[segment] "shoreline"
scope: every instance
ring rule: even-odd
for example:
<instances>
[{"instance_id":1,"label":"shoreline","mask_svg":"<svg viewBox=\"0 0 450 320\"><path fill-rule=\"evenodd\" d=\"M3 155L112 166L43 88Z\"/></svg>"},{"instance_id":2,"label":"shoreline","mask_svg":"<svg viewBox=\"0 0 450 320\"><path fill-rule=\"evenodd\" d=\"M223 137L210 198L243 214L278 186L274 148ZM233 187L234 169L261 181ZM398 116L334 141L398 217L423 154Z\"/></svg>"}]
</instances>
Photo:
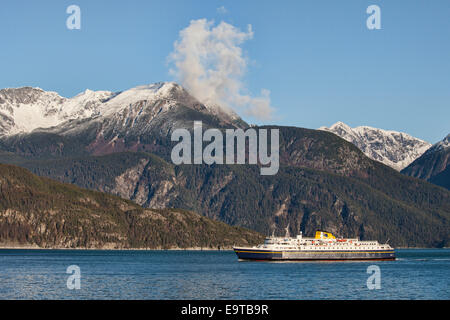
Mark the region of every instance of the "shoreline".
<instances>
[{"instance_id":1,"label":"shoreline","mask_svg":"<svg viewBox=\"0 0 450 320\"><path fill-rule=\"evenodd\" d=\"M55 247L47 248L43 247L31 246L0 246L0 250L60 250L83 251L233 251L233 247L227 247L219 249L217 248L204 248L200 247L178 248L77 248Z\"/></svg>"},{"instance_id":2,"label":"shoreline","mask_svg":"<svg viewBox=\"0 0 450 320\"><path fill-rule=\"evenodd\" d=\"M198 247L178 248L180 247L172 248L110 248L106 247L96 248L82 248L52 247L48 248L35 246L4 246L0 245L0 250L62 250L85 251L218 251L216 252L225 251L233 251L233 247L216 248ZM434 248L436 247L399 247L393 249L410 250L421 250L428 249L426 250L435 249L437 250L442 249L450 249L450 247Z\"/></svg>"}]
</instances>

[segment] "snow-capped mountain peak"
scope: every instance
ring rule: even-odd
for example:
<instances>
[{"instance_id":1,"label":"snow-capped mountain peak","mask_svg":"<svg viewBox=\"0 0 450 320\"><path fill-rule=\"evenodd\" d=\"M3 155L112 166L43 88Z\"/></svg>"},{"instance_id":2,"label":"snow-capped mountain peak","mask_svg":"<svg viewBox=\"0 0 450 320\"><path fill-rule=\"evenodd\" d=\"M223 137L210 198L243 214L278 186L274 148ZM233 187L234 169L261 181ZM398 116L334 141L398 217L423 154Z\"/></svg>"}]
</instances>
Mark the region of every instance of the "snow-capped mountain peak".
<instances>
[{"instance_id":1,"label":"snow-capped mountain peak","mask_svg":"<svg viewBox=\"0 0 450 320\"><path fill-rule=\"evenodd\" d=\"M184 89L176 83L170 82L159 82L152 84L138 86L118 93L102 106L103 114L105 116L119 111L141 101L152 102L159 100L177 100L177 93L181 96Z\"/></svg>"},{"instance_id":2,"label":"snow-capped mountain peak","mask_svg":"<svg viewBox=\"0 0 450 320\"><path fill-rule=\"evenodd\" d=\"M71 98L62 97L55 92L48 92L38 88L26 87L0 90L0 136L8 136L20 133L29 133L39 128L44 129L54 128L59 132L65 131L65 126L78 130L83 129L74 127L67 121L74 120L96 119L103 122L107 119L123 126L138 124L140 118L147 123L160 114L180 106L190 108L200 112L215 116L225 122L230 123L239 118L234 112L222 110L219 106L206 106L191 95L181 86L174 82L159 82L157 83L138 86L121 92L99 91L86 90Z\"/></svg>"},{"instance_id":3,"label":"snow-capped mountain peak","mask_svg":"<svg viewBox=\"0 0 450 320\"><path fill-rule=\"evenodd\" d=\"M446 149L450 147L450 132L444 139L438 142L428 149L425 153L425 154L429 154L440 151Z\"/></svg>"},{"instance_id":4,"label":"snow-capped mountain peak","mask_svg":"<svg viewBox=\"0 0 450 320\"><path fill-rule=\"evenodd\" d=\"M318 129L331 132L354 144L370 158L383 163L399 171L407 166L430 148L431 144L402 132L380 129L367 126L361 126L353 128L342 122L338 122L329 127L322 127Z\"/></svg>"},{"instance_id":5,"label":"snow-capped mountain peak","mask_svg":"<svg viewBox=\"0 0 450 320\"><path fill-rule=\"evenodd\" d=\"M11 135L19 133L27 133L39 128L47 128L59 125L63 122L69 120L89 117L99 112L97 107L114 94L112 92L87 90L72 98L61 97L58 93L30 87L24 87L20 88L12 88L0 90L0 135Z\"/></svg>"},{"instance_id":6,"label":"snow-capped mountain peak","mask_svg":"<svg viewBox=\"0 0 450 320\"><path fill-rule=\"evenodd\" d=\"M60 107L59 111L61 120L65 121L65 120L89 117L99 112L99 106L105 101L109 99L115 95L115 93L108 91L94 91L87 89L85 91L79 94L74 97L69 99L65 99L65 101Z\"/></svg>"}]
</instances>

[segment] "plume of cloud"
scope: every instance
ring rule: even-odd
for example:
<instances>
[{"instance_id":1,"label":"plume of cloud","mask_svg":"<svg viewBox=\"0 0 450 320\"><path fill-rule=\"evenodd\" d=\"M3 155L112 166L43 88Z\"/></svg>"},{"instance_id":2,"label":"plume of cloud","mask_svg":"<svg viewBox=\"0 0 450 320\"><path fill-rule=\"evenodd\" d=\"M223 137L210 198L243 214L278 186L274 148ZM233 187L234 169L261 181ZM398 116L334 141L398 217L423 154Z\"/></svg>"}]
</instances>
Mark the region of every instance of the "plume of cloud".
<instances>
[{"instance_id":1,"label":"plume of cloud","mask_svg":"<svg viewBox=\"0 0 450 320\"><path fill-rule=\"evenodd\" d=\"M245 114L261 120L271 119L273 110L270 99L270 92L265 89L261 90L261 96L255 97L242 93L247 90L242 80L247 71L248 62L243 53L242 44L253 37L252 25L248 25L247 31L242 31L230 24L223 22L215 26L213 21L209 21L205 19L191 20L189 26L180 31L179 38L174 44L174 49L168 59L176 66L169 71L175 76L180 83L198 99L209 106L220 106L226 110L232 109L239 113L241 111Z\"/></svg>"}]
</instances>

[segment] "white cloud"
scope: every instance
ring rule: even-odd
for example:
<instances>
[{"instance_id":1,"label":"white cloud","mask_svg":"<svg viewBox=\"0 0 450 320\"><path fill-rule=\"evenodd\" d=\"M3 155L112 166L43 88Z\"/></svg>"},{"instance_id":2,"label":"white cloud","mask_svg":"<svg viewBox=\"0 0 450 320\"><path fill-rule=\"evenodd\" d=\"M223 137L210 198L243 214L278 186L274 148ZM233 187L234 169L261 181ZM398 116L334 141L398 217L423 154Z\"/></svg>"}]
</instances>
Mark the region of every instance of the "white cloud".
<instances>
[{"instance_id":1,"label":"white cloud","mask_svg":"<svg viewBox=\"0 0 450 320\"><path fill-rule=\"evenodd\" d=\"M242 44L254 36L250 24L245 32L223 21L215 27L213 22L205 19L191 20L189 26L180 31L179 38L174 44L174 50L169 57L175 68L171 69L171 73L176 76L179 82L197 98L204 103L210 105L218 105L226 109L233 109L238 112L242 111L246 114L262 120L271 119L273 109L270 104L270 92L265 89L261 90L261 95L257 98L243 93L246 89L242 79L247 71L248 60L243 56Z\"/></svg>"}]
</instances>

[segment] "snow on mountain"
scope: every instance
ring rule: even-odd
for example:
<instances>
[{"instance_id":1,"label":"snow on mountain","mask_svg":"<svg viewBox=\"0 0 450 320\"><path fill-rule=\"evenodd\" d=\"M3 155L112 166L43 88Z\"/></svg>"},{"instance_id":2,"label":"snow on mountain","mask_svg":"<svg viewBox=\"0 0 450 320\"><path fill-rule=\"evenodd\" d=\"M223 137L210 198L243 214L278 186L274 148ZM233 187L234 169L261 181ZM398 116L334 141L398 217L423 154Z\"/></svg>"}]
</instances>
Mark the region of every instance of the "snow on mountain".
<instances>
[{"instance_id":1,"label":"snow on mountain","mask_svg":"<svg viewBox=\"0 0 450 320\"><path fill-rule=\"evenodd\" d=\"M450 133L444 139L435 144L430 148L421 156L400 172L404 174L426 180L434 184L441 186L450 190Z\"/></svg>"},{"instance_id":2,"label":"snow on mountain","mask_svg":"<svg viewBox=\"0 0 450 320\"><path fill-rule=\"evenodd\" d=\"M96 92L88 90L70 99L62 97L55 92L47 92L39 88L25 87L20 88L10 88L0 90L0 135L11 135L21 133L28 133L38 128L47 128L56 126L68 120L90 117L97 113L99 105L105 100L113 96L113 92L101 91Z\"/></svg>"},{"instance_id":3,"label":"snow on mountain","mask_svg":"<svg viewBox=\"0 0 450 320\"><path fill-rule=\"evenodd\" d=\"M450 134L448 134L444 139L440 141L435 144L425 152L425 154L429 154L440 151L446 149L450 147Z\"/></svg>"},{"instance_id":4,"label":"snow on mountain","mask_svg":"<svg viewBox=\"0 0 450 320\"><path fill-rule=\"evenodd\" d=\"M318 129L331 132L354 144L370 158L383 163L399 171L403 169L429 149L431 145L430 143L401 132L386 130L364 126L353 128L342 122L338 122L330 127L322 127Z\"/></svg>"},{"instance_id":5,"label":"snow on mountain","mask_svg":"<svg viewBox=\"0 0 450 320\"><path fill-rule=\"evenodd\" d=\"M119 112L125 108L126 108L141 101L152 102L159 100L168 99L170 95L170 90L175 88L175 84L171 83L162 83L164 82L147 85L139 86L119 93L111 99L102 105L102 115L107 116ZM170 104L169 100L165 107L168 108Z\"/></svg>"},{"instance_id":6,"label":"snow on mountain","mask_svg":"<svg viewBox=\"0 0 450 320\"><path fill-rule=\"evenodd\" d=\"M165 111L178 104L182 104L187 107L219 116L230 120L234 120L240 117L231 110L225 109L219 106L210 106L202 104L194 97L187 92L183 87L174 82L160 82L154 84L139 86L120 93L102 105L102 115L106 117L107 116L119 112L125 108L145 100L146 104L150 104L161 101L163 109L158 112Z\"/></svg>"},{"instance_id":7,"label":"snow on mountain","mask_svg":"<svg viewBox=\"0 0 450 320\"><path fill-rule=\"evenodd\" d=\"M226 122L230 122L240 119L233 111L223 110L216 106L206 106L202 104L179 85L173 82L160 82L154 84L139 86L122 92L96 91L87 90L72 98L62 97L55 92L47 92L39 88L26 87L0 90L0 136L8 136L20 133L29 133L38 128L45 129L56 127L59 132L66 126L69 120L97 119L96 121L110 120L117 125L129 126L131 120L133 125L141 118L148 122L158 115L180 105L205 113L211 114ZM69 126L70 131L76 129Z\"/></svg>"}]
</instances>

